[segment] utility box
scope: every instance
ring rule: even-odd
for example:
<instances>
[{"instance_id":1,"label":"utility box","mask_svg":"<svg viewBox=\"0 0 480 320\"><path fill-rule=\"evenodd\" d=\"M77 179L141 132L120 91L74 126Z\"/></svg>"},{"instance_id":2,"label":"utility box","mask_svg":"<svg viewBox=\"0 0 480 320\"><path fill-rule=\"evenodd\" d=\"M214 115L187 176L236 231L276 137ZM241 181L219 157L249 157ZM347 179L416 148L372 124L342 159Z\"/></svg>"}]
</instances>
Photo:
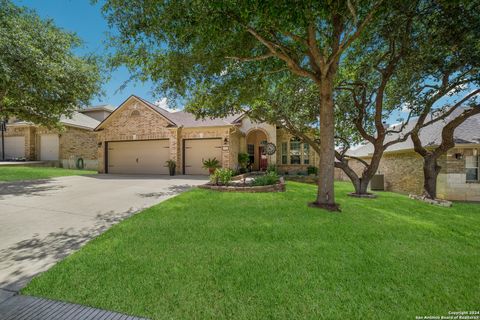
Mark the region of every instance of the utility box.
<instances>
[{"instance_id":1,"label":"utility box","mask_svg":"<svg viewBox=\"0 0 480 320\"><path fill-rule=\"evenodd\" d=\"M384 183L384 175L382 174L377 174L372 177L370 184L370 189L372 190L379 191L383 191L385 190Z\"/></svg>"}]
</instances>

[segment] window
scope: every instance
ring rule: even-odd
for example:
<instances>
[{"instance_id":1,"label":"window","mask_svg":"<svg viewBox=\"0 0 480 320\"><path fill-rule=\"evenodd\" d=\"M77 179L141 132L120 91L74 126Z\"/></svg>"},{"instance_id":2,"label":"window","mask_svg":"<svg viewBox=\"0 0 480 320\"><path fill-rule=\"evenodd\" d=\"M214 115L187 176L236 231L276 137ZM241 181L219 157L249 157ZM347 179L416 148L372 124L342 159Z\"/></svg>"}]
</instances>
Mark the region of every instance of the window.
<instances>
[{"instance_id":1,"label":"window","mask_svg":"<svg viewBox=\"0 0 480 320\"><path fill-rule=\"evenodd\" d=\"M301 143L299 139L297 138L292 138L290 142L290 164L301 164Z\"/></svg>"},{"instance_id":2,"label":"window","mask_svg":"<svg viewBox=\"0 0 480 320\"><path fill-rule=\"evenodd\" d=\"M248 144L247 147L247 153L252 156L253 156L255 152L254 153L255 146L254 148L254 144Z\"/></svg>"},{"instance_id":3,"label":"window","mask_svg":"<svg viewBox=\"0 0 480 320\"><path fill-rule=\"evenodd\" d=\"M255 160L255 156L254 158L255 152L255 148L254 144L247 144L247 152L249 156L249 162L250 164L254 164Z\"/></svg>"},{"instance_id":4,"label":"window","mask_svg":"<svg viewBox=\"0 0 480 320\"><path fill-rule=\"evenodd\" d=\"M286 164L288 163L287 144L286 142L282 142L281 147L281 162L282 164Z\"/></svg>"},{"instance_id":5,"label":"window","mask_svg":"<svg viewBox=\"0 0 480 320\"><path fill-rule=\"evenodd\" d=\"M466 181L478 181L479 179L479 157L478 152L477 150L473 150L473 155L467 156L465 158L466 177Z\"/></svg>"},{"instance_id":6,"label":"window","mask_svg":"<svg viewBox=\"0 0 480 320\"><path fill-rule=\"evenodd\" d=\"M130 115L132 117L136 117L140 116L140 112L137 110L133 110Z\"/></svg>"},{"instance_id":7,"label":"window","mask_svg":"<svg viewBox=\"0 0 480 320\"><path fill-rule=\"evenodd\" d=\"M310 148L309 144L305 143L303 145L303 163L305 164L309 164L310 162L309 156L310 152Z\"/></svg>"}]
</instances>

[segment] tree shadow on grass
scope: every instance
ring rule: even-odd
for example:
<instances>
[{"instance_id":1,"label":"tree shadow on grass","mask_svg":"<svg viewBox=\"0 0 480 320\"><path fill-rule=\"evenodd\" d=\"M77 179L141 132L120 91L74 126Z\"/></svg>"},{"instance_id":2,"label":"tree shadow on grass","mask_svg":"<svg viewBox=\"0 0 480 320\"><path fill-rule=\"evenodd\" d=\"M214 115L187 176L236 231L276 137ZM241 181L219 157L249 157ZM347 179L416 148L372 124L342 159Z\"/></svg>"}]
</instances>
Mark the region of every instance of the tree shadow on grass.
<instances>
[{"instance_id":1,"label":"tree shadow on grass","mask_svg":"<svg viewBox=\"0 0 480 320\"><path fill-rule=\"evenodd\" d=\"M7 248L0 250L0 289L12 291L18 291L22 288L37 274L45 271L56 263L80 248L86 243L99 235L115 224L136 213L139 210L133 208L123 213L116 213L112 211L102 214L97 215L92 226L80 229L70 228L50 233L45 238L35 234L31 239L22 240Z\"/></svg>"},{"instance_id":2,"label":"tree shadow on grass","mask_svg":"<svg viewBox=\"0 0 480 320\"><path fill-rule=\"evenodd\" d=\"M50 191L59 190L65 187L60 185L51 183L52 179L46 179L42 180L20 181L4 182L0 183L0 201L7 196L40 196L45 195L46 192Z\"/></svg>"}]
</instances>

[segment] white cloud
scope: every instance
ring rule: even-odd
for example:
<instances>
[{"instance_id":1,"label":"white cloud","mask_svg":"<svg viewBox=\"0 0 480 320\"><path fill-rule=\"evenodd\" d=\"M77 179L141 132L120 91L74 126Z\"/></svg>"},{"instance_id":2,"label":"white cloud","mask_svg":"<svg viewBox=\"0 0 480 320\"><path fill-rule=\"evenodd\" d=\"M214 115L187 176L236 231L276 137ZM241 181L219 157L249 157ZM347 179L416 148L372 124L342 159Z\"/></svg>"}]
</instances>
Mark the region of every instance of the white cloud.
<instances>
[{"instance_id":1,"label":"white cloud","mask_svg":"<svg viewBox=\"0 0 480 320\"><path fill-rule=\"evenodd\" d=\"M178 111L178 110L174 108L170 108L168 105L168 99L165 97L155 101L154 104L159 107L163 109L168 111L169 112L174 112Z\"/></svg>"}]
</instances>

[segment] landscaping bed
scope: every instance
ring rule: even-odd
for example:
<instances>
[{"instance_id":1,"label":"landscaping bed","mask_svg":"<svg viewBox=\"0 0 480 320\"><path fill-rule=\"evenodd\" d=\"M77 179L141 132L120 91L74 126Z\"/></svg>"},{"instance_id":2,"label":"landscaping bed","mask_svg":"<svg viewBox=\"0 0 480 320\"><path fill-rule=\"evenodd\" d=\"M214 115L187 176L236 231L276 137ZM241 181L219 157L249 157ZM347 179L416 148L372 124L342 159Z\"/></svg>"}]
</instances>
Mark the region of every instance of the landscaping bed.
<instances>
[{"instance_id":1,"label":"landscaping bed","mask_svg":"<svg viewBox=\"0 0 480 320\"><path fill-rule=\"evenodd\" d=\"M286 192L286 187L284 179L280 177L278 182L274 184L261 186L254 186L247 182L236 181L232 182L228 185L217 185L208 183L204 185L199 186L199 188L219 191L226 192L249 192L253 193L260 192ZM248 179L246 178L241 181Z\"/></svg>"},{"instance_id":2,"label":"landscaping bed","mask_svg":"<svg viewBox=\"0 0 480 320\"><path fill-rule=\"evenodd\" d=\"M246 173L235 176L233 176L233 171L227 168L216 169L210 177L210 182L200 186L199 188L225 192L248 192L252 193L261 192L284 192L286 188L284 179L278 175L275 171L267 172L258 172Z\"/></svg>"}]
</instances>

